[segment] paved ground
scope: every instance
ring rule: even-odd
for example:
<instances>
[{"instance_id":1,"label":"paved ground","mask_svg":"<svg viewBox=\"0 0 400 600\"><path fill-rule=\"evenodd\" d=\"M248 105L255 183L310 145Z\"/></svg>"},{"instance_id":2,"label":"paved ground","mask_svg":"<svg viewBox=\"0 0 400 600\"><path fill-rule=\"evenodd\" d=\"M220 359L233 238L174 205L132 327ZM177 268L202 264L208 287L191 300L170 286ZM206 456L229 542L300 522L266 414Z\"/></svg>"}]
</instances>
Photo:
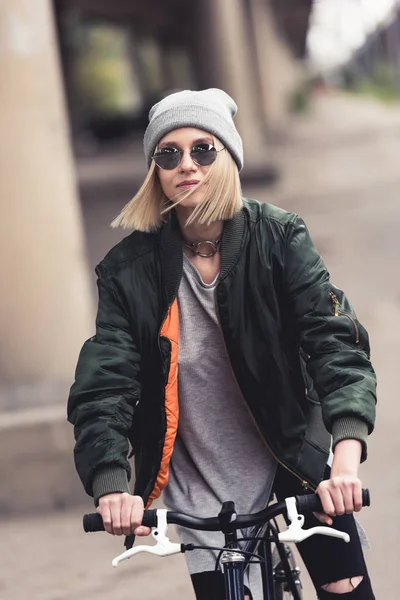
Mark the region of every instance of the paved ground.
<instances>
[{"instance_id":1,"label":"paved ground","mask_svg":"<svg viewBox=\"0 0 400 600\"><path fill-rule=\"evenodd\" d=\"M246 186L244 193L298 212L304 217L337 285L345 289L356 308L360 319L370 331L374 362L379 378L379 416L375 433L369 444L369 459L362 469L363 482L372 490L372 506L361 514L360 519L368 532L372 547L367 556L378 600L396 600L399 593L393 589L397 578L399 523L397 507L400 490L398 459L400 453L398 383L400 328L400 289L398 264L400 257L400 205L399 200L400 110L356 99L326 96L318 100L314 110L307 118L293 121L286 139L273 150L271 158L283 167L283 178L275 190ZM178 596L189 600L193 597L181 556L159 560L151 556L138 558L135 564L131 561L114 570L110 565L111 559L122 550L120 541L103 534L84 535L80 529L81 510L3 520L0 524L0 597L15 600L69 600L76 597L81 600L130 599L153 600ZM89 237L89 258L94 264L120 235L109 231L106 225L127 198L122 190L113 197L105 198L98 194L85 197L84 215ZM315 598L307 583L307 600ZM84 510L92 510L89 501Z\"/></svg>"}]
</instances>

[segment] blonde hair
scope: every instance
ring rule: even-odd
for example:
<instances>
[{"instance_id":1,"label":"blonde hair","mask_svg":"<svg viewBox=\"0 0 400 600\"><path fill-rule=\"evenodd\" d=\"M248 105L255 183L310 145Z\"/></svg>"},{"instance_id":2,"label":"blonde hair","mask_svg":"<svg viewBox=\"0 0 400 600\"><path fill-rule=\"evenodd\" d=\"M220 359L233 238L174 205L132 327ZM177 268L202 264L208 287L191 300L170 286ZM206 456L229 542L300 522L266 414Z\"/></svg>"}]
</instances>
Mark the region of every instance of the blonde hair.
<instances>
[{"instance_id":1,"label":"blonde hair","mask_svg":"<svg viewBox=\"0 0 400 600\"><path fill-rule=\"evenodd\" d=\"M205 188L205 195L203 201L193 210L185 225L195 223L208 225L213 222L232 218L242 207L242 192L238 169L235 162L226 148L218 152L217 158L211 166L203 180L192 190L180 192L177 196L172 199L167 198L163 191L158 177L156 165L153 160L145 181L136 194L125 206L120 213L110 224L114 228L119 227L147 232L153 231L159 228L169 212L201 188Z\"/></svg>"}]
</instances>

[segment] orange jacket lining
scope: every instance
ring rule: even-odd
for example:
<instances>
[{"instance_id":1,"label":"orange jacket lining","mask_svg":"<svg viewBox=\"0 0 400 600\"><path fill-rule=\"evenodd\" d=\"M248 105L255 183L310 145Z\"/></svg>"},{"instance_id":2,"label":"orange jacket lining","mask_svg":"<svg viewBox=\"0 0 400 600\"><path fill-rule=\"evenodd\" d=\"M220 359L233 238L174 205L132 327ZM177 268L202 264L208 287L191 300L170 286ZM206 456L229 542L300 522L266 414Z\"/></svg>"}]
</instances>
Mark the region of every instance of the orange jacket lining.
<instances>
[{"instance_id":1,"label":"orange jacket lining","mask_svg":"<svg viewBox=\"0 0 400 600\"><path fill-rule=\"evenodd\" d=\"M167 337L171 343L171 357L169 374L165 394L165 405L167 425L161 464L154 488L145 507L149 507L154 500L159 497L162 491L168 483L169 467L177 431L179 414L178 393L178 347L179 323L178 304L176 299L170 308L161 330L161 336Z\"/></svg>"}]
</instances>

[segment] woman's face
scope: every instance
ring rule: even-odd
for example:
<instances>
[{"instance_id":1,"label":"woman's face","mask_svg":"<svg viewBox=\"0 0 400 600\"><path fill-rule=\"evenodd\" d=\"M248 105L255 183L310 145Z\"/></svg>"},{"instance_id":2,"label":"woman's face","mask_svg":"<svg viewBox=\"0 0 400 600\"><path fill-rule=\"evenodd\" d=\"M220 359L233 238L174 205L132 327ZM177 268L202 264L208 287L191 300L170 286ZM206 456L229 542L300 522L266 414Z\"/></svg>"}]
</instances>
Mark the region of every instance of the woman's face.
<instances>
[{"instance_id":1,"label":"woman's face","mask_svg":"<svg viewBox=\"0 0 400 600\"><path fill-rule=\"evenodd\" d=\"M157 147L157 151L167 148L174 148L183 152L182 159L178 166L172 170L168 170L157 167L157 171L161 186L164 193L171 201L178 199L183 191L195 190L199 183L203 180L211 166L200 166L193 161L190 155L192 148L199 144L209 144L214 145L214 139L210 134L203 130L190 127L185 127L171 131L161 139ZM205 193L204 188L200 188L198 192L194 191L189 197L181 202L180 205L187 208L194 208L202 202Z\"/></svg>"}]
</instances>

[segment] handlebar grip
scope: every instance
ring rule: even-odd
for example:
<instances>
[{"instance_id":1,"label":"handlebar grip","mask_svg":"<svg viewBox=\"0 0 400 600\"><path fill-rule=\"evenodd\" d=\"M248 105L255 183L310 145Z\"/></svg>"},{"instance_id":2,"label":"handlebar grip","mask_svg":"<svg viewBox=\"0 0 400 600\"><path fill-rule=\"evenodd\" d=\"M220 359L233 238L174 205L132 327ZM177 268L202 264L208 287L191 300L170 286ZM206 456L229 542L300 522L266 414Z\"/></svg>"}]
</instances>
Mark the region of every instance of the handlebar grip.
<instances>
[{"instance_id":1,"label":"handlebar grip","mask_svg":"<svg viewBox=\"0 0 400 600\"><path fill-rule=\"evenodd\" d=\"M316 494L309 494L302 496L296 496L297 508L300 513L317 512L322 512L322 507L321 502L319 496ZM370 506L370 494L368 489L362 489L362 504L365 508L365 506Z\"/></svg>"},{"instance_id":2,"label":"handlebar grip","mask_svg":"<svg viewBox=\"0 0 400 600\"><path fill-rule=\"evenodd\" d=\"M363 507L367 507L370 506L370 493L369 489L363 489L362 492L362 503Z\"/></svg>"},{"instance_id":3,"label":"handlebar grip","mask_svg":"<svg viewBox=\"0 0 400 600\"><path fill-rule=\"evenodd\" d=\"M152 527L156 527L157 525L157 513L156 509L148 509L144 511L144 513L142 523L143 526Z\"/></svg>"},{"instance_id":4,"label":"handlebar grip","mask_svg":"<svg viewBox=\"0 0 400 600\"><path fill-rule=\"evenodd\" d=\"M104 531L104 526L102 518L100 514L96 513L91 513L83 515L83 528L85 532L93 532ZM142 525L149 527L157 527L157 518L155 509L150 510L145 510L143 517Z\"/></svg>"},{"instance_id":5,"label":"handlebar grip","mask_svg":"<svg viewBox=\"0 0 400 600\"><path fill-rule=\"evenodd\" d=\"M83 517L83 528L85 532L91 532L104 531L104 526L102 518L100 514L96 513L92 513L90 514L85 514Z\"/></svg>"}]
</instances>

